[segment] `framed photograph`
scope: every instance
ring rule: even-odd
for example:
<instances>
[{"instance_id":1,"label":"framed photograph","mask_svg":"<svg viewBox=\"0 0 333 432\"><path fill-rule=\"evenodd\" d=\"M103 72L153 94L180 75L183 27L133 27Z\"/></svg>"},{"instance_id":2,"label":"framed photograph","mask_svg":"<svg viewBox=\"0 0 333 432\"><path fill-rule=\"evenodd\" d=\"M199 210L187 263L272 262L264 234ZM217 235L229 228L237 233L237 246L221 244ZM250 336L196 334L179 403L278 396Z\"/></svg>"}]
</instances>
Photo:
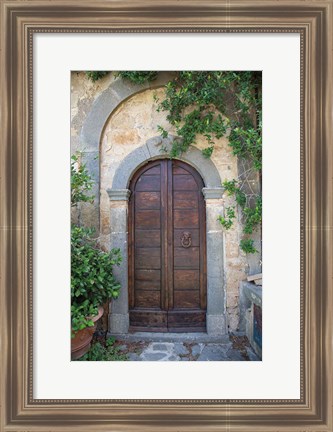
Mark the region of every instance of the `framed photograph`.
<instances>
[{"instance_id":1,"label":"framed photograph","mask_svg":"<svg viewBox=\"0 0 333 432\"><path fill-rule=\"evenodd\" d=\"M332 113L332 0L312 1L175 2L64 2L1 2L2 28L1 87L2 91L1 194L1 431L151 431L155 430L194 431L227 430L244 431L333 431L332 414ZM95 338L83 348L81 336L74 340L80 330ZM104 305L104 315L96 325L98 306ZM89 256L94 268L80 257Z\"/></svg>"}]
</instances>

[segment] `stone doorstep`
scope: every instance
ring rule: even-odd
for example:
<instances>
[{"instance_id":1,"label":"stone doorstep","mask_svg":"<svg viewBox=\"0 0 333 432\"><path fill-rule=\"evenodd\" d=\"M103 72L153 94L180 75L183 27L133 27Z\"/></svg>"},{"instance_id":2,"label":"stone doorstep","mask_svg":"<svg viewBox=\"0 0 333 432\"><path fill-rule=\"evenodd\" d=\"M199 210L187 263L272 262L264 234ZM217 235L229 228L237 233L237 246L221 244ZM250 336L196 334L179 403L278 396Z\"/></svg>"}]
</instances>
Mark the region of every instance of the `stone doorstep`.
<instances>
[{"instance_id":1,"label":"stone doorstep","mask_svg":"<svg viewBox=\"0 0 333 432\"><path fill-rule=\"evenodd\" d=\"M219 336L211 336L206 333L174 333L146 332L134 332L136 333L120 334L107 333L107 338L112 336L119 340L131 342L139 341L160 342L184 342L207 343L215 343L226 344L230 342L229 335Z\"/></svg>"}]
</instances>

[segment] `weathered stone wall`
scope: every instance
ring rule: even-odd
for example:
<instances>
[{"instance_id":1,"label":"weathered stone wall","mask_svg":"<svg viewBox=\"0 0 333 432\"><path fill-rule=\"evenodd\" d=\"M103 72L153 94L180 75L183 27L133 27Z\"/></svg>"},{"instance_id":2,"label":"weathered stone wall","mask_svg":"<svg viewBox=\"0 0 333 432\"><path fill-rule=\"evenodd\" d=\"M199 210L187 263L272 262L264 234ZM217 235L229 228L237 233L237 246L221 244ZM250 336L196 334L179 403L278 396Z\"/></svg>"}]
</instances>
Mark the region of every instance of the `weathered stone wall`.
<instances>
[{"instance_id":1,"label":"weathered stone wall","mask_svg":"<svg viewBox=\"0 0 333 432\"><path fill-rule=\"evenodd\" d=\"M162 87L155 89L146 89L137 93L120 103L107 120L100 141L99 170L99 190L94 192L99 194L99 204L94 206L85 205L80 210L80 214L73 212L73 220L79 217L85 224L99 226L101 243L108 248L110 244L110 237L115 221L110 222L110 201L106 190L111 187L115 172L125 157L134 150L145 144L147 140L158 135L157 125L161 125L172 134L175 134L166 119L166 112L156 112L157 104L154 99L154 95L162 100L164 91ZM224 284L223 289L225 293L227 320L230 332L237 330L239 325L239 282L245 279L249 268L247 257L240 251L239 244L242 234L240 216L238 215L233 227L224 233ZM72 153L79 150L85 152L90 150L85 148L81 136L83 125L91 107L98 97L113 82L114 78L111 74L94 84L87 80L83 73L72 73ZM232 155L231 149L226 138L215 141L215 148L211 159L217 169L222 180L237 178L239 169L236 157ZM195 147L201 150L208 145L203 137L197 140ZM233 200L224 194L223 201L224 206L233 205ZM258 265L258 259L256 259L254 267ZM116 203L112 205L120 205Z\"/></svg>"},{"instance_id":2,"label":"weathered stone wall","mask_svg":"<svg viewBox=\"0 0 333 432\"><path fill-rule=\"evenodd\" d=\"M94 83L86 77L84 72L72 72L71 77L71 155L79 151L81 154L80 158L86 163L91 175L95 181L95 186L91 192L97 197L94 205L83 203L78 204L77 208L72 208L72 222L75 223L81 222L86 225L99 230L99 208L98 204L99 188L99 175L93 167L92 161L99 156L97 152L90 149L82 139L82 132L83 126L92 108L94 103L111 84L115 79L112 73Z\"/></svg>"}]
</instances>

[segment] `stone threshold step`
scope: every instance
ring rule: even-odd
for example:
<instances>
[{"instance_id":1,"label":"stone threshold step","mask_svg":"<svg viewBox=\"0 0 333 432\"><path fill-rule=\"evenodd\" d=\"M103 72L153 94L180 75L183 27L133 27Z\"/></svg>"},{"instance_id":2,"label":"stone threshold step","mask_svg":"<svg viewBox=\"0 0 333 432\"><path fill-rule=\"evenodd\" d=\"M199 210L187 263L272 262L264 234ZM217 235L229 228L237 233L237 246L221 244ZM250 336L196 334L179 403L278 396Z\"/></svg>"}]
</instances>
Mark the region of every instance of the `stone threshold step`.
<instances>
[{"instance_id":1,"label":"stone threshold step","mask_svg":"<svg viewBox=\"0 0 333 432\"><path fill-rule=\"evenodd\" d=\"M196 333L174 333L142 332L134 332L136 333L120 334L108 333L107 336L109 337L114 336L117 340L130 341L143 341L166 342L183 342L206 343L215 343L226 344L230 342L229 335L217 336L212 336L205 333L200 332Z\"/></svg>"}]
</instances>

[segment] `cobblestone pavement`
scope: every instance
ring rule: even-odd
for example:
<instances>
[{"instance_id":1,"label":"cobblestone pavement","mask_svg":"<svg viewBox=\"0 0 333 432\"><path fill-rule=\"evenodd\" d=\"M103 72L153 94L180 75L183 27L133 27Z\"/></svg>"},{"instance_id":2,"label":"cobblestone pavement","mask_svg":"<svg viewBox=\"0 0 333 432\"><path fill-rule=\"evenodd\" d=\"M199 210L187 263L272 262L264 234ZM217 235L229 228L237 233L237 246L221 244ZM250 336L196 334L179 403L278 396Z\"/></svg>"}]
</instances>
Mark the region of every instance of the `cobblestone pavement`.
<instances>
[{"instance_id":1,"label":"cobblestone pavement","mask_svg":"<svg viewBox=\"0 0 333 432\"><path fill-rule=\"evenodd\" d=\"M255 353L249 344L248 339L244 336L239 337L231 336L229 340L225 340L221 343L215 342L165 341L147 341L135 342L127 340L118 340L116 344L121 350L128 355L128 360L133 361L259 361L261 360Z\"/></svg>"}]
</instances>

